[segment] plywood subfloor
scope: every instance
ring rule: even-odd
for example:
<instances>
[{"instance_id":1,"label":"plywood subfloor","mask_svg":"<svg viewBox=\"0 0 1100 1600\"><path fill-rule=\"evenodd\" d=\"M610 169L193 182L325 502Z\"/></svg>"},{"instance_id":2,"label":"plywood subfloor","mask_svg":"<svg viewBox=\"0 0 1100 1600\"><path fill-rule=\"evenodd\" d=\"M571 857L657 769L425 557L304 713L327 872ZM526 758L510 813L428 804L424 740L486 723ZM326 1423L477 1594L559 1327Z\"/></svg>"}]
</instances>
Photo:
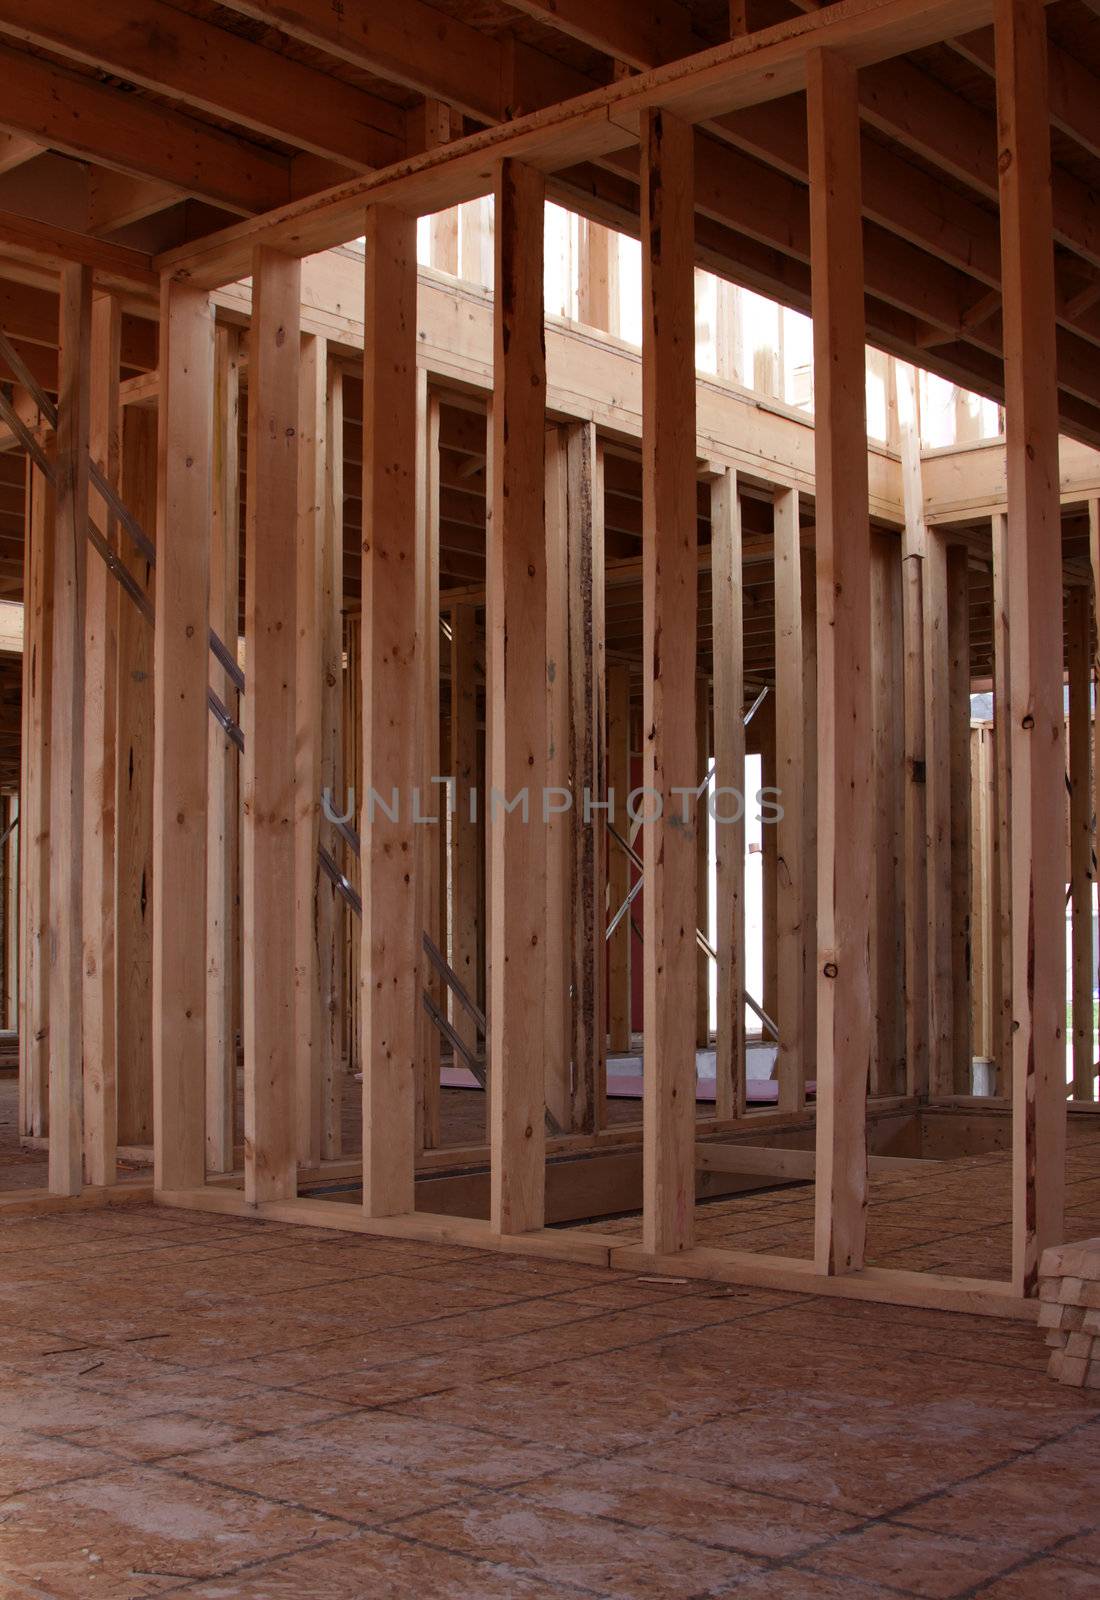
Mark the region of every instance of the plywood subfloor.
<instances>
[{"instance_id":1,"label":"plywood subfloor","mask_svg":"<svg viewBox=\"0 0 1100 1600\"><path fill-rule=\"evenodd\" d=\"M658 1282L566 1264L194 1214L141 1209L0 1222L0 1597L192 1596L210 1600L467 1600L553 1596L676 1597L728 1595L777 1600L880 1596L1091 1597L1100 1591L1100 1409L1095 1398L1048 1382L1040 1334L1024 1325L692 1283Z\"/></svg>"}]
</instances>

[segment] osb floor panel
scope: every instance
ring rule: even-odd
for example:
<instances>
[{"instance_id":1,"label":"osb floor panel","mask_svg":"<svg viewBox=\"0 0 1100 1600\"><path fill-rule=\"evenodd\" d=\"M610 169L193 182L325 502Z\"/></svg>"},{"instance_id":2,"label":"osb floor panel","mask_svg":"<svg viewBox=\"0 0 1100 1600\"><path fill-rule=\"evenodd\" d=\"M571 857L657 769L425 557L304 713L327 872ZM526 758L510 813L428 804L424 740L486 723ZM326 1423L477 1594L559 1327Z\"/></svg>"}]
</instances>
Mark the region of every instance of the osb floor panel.
<instances>
[{"instance_id":1,"label":"osb floor panel","mask_svg":"<svg viewBox=\"0 0 1100 1600\"><path fill-rule=\"evenodd\" d=\"M0 1598L192 1596L208 1600L537 1600L545 1595L810 1600L888 1595L1024 1600L1100 1594L1100 1405L1044 1378L1045 1350L1035 1328L967 1317L609 1273L595 1268L234 1219L146 1208L0 1221ZM986 1166L973 1167L968 1201L985 1205Z\"/></svg>"}]
</instances>

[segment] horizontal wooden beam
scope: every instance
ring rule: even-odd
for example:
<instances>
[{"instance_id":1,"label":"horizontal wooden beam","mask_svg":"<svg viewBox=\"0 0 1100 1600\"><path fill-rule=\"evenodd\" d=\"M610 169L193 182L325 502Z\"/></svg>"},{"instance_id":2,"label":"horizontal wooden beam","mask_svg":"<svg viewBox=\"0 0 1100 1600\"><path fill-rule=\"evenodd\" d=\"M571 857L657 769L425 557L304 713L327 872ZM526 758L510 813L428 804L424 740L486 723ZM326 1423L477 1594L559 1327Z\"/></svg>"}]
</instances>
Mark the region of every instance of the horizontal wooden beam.
<instances>
[{"instance_id":1,"label":"horizontal wooden beam","mask_svg":"<svg viewBox=\"0 0 1100 1600\"><path fill-rule=\"evenodd\" d=\"M70 155L144 177L157 178L182 192L226 209L248 215L285 205L292 193L289 160L164 106L105 86L16 49L0 46L0 72L4 85L0 125Z\"/></svg>"},{"instance_id":2,"label":"horizontal wooden beam","mask_svg":"<svg viewBox=\"0 0 1100 1600\"><path fill-rule=\"evenodd\" d=\"M660 106L693 123L803 90L808 52L824 43L842 52L855 66L865 66L989 22L989 0L937 0L916 10L904 0L845 0L844 4L752 34L683 61L633 77L413 157L375 175L350 182L306 201L284 206L269 217L222 231L195 245L166 253L159 265L206 287L216 287L243 274L253 242L268 242L303 256L354 238L362 208L368 202L383 202L424 214L489 192L493 160L512 156L549 172L635 144L641 115ZM269 21L272 7L250 5L238 8L262 12ZM319 0L309 0L313 10L334 16ZM285 27L285 6L280 7L279 25Z\"/></svg>"},{"instance_id":3,"label":"horizontal wooden beam","mask_svg":"<svg viewBox=\"0 0 1100 1600\"><path fill-rule=\"evenodd\" d=\"M159 0L103 0L92 7L75 8L65 0L37 0L32 8L15 0L0 0L0 33L94 67L200 110L363 171L399 159L405 148L404 116L399 106Z\"/></svg>"}]
</instances>

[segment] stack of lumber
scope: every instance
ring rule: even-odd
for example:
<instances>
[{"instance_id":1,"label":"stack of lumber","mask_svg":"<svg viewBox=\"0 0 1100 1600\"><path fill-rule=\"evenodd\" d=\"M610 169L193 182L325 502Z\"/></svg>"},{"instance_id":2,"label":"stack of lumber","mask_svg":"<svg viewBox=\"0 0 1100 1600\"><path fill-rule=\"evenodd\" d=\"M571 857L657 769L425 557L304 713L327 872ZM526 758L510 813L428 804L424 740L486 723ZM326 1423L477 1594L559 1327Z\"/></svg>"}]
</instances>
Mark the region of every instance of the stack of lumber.
<instances>
[{"instance_id":1,"label":"stack of lumber","mask_svg":"<svg viewBox=\"0 0 1100 1600\"><path fill-rule=\"evenodd\" d=\"M1039 1326L1046 1330L1046 1342L1052 1349L1048 1370L1051 1377L1065 1384L1077 1387L1100 1388L1100 1236L1078 1243L1049 1248L1042 1255L1040 1266L1040 1304Z\"/></svg>"}]
</instances>

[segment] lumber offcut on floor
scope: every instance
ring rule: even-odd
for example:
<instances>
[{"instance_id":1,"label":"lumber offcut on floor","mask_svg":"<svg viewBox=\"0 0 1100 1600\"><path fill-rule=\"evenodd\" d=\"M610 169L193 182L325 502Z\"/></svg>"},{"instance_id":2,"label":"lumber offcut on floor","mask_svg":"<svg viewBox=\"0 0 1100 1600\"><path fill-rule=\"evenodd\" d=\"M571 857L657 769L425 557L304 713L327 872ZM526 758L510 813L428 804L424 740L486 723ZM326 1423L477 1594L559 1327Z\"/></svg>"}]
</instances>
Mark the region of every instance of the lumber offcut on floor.
<instances>
[{"instance_id":1,"label":"lumber offcut on floor","mask_svg":"<svg viewBox=\"0 0 1100 1600\"><path fill-rule=\"evenodd\" d=\"M1100 1418L1093 1398L1044 1381L1045 1348L1032 1326L605 1272L568 1264L138 1207L131 1211L16 1219L0 1224L0 1393L4 1494L0 1530L0 1596L74 1599L185 1595L223 1600L589 1595L794 1597L1095 1595L1100 1587Z\"/></svg>"}]
</instances>

